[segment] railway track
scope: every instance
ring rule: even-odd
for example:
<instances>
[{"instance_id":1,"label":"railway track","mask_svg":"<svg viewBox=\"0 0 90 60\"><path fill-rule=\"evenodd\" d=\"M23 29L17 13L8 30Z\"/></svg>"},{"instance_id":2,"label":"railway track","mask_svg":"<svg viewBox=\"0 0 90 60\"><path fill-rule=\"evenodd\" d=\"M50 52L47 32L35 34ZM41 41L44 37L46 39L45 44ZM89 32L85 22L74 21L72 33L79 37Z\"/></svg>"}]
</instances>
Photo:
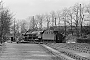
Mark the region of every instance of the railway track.
<instances>
[{"instance_id":1,"label":"railway track","mask_svg":"<svg viewBox=\"0 0 90 60\"><path fill-rule=\"evenodd\" d=\"M54 55L57 57L55 58L59 58L56 60L61 60L59 59L64 60L90 60L90 58L84 57L81 56L68 51L62 50L61 50L58 52L51 51L48 47L47 49L44 45L44 49L45 48ZM55 48L55 50L56 50L56 49Z\"/></svg>"},{"instance_id":2,"label":"railway track","mask_svg":"<svg viewBox=\"0 0 90 60\"><path fill-rule=\"evenodd\" d=\"M47 46L42 44L39 45L43 48L43 49L49 51L47 52L55 57L52 57L53 60L76 60L70 57L65 54L62 53L55 50L53 50Z\"/></svg>"}]
</instances>

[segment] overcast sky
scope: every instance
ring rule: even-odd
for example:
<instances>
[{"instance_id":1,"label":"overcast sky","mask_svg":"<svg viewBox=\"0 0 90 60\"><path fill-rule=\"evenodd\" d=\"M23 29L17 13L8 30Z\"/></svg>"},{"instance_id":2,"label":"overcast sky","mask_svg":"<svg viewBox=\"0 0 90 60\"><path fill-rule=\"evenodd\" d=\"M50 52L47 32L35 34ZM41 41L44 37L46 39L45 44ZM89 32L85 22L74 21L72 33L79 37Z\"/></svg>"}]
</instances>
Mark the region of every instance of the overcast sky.
<instances>
[{"instance_id":1,"label":"overcast sky","mask_svg":"<svg viewBox=\"0 0 90 60\"><path fill-rule=\"evenodd\" d=\"M63 9L63 8L72 6L76 3L86 3L90 2L89 0L3 0L4 6L10 9L11 13L12 11L14 15L15 13L15 18L18 19L25 19L29 17L30 16L36 15L37 14L41 14L48 13L52 11L57 11Z\"/></svg>"}]
</instances>

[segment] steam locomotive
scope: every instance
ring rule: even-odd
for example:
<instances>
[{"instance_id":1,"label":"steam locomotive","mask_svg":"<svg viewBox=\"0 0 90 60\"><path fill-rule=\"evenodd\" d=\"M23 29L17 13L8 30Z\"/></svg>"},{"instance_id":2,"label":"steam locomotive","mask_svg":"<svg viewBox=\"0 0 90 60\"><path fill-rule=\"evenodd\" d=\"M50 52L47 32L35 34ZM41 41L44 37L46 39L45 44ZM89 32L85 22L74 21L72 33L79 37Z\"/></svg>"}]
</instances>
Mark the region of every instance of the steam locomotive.
<instances>
[{"instance_id":1,"label":"steam locomotive","mask_svg":"<svg viewBox=\"0 0 90 60\"><path fill-rule=\"evenodd\" d=\"M29 33L23 34L23 39L24 41L28 41L41 42L58 42L56 43L62 42L62 39L58 38L60 36L59 34L57 38L57 35L58 31L50 30L46 30L42 31L35 31L31 33Z\"/></svg>"}]
</instances>

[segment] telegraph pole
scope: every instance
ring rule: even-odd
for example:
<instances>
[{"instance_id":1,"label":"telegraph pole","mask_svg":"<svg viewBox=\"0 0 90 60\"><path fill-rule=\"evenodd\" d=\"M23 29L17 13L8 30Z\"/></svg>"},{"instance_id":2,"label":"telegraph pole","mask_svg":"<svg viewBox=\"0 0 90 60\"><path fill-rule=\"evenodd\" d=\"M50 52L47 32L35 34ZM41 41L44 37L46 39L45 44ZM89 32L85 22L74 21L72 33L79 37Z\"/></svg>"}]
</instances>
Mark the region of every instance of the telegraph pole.
<instances>
[{"instance_id":1,"label":"telegraph pole","mask_svg":"<svg viewBox=\"0 0 90 60\"><path fill-rule=\"evenodd\" d=\"M0 22L1 24L1 31L0 35L1 43L1 45L3 40L2 39L2 35L3 31L2 33L3 29L3 25L2 27L3 22ZM1 18L2 13L3 9L3 5L2 2L4 1L1 0L0 3L1 7L0 18ZM2 20L1 19L1 21L2 21Z\"/></svg>"},{"instance_id":2,"label":"telegraph pole","mask_svg":"<svg viewBox=\"0 0 90 60\"><path fill-rule=\"evenodd\" d=\"M34 15L32 18L33 22L32 24L33 26L32 27L34 31L35 26Z\"/></svg>"},{"instance_id":3,"label":"telegraph pole","mask_svg":"<svg viewBox=\"0 0 90 60\"><path fill-rule=\"evenodd\" d=\"M64 22L64 26L65 30L64 29L65 33L65 37L66 35L66 15L65 17L64 20L65 18Z\"/></svg>"},{"instance_id":4,"label":"telegraph pole","mask_svg":"<svg viewBox=\"0 0 90 60\"><path fill-rule=\"evenodd\" d=\"M55 18L55 27L56 25L56 16Z\"/></svg>"},{"instance_id":5,"label":"telegraph pole","mask_svg":"<svg viewBox=\"0 0 90 60\"><path fill-rule=\"evenodd\" d=\"M81 8L81 3L80 6L80 25L81 27L80 32L81 37L82 35L82 19Z\"/></svg>"},{"instance_id":6,"label":"telegraph pole","mask_svg":"<svg viewBox=\"0 0 90 60\"><path fill-rule=\"evenodd\" d=\"M14 19L14 42L15 40L15 17Z\"/></svg>"}]
</instances>

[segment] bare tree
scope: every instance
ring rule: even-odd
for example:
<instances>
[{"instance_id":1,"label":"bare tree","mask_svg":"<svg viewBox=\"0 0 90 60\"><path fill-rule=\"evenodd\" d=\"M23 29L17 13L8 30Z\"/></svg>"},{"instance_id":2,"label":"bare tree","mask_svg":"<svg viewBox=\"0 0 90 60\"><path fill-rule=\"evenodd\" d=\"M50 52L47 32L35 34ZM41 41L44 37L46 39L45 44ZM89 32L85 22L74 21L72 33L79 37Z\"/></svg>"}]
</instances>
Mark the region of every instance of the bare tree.
<instances>
[{"instance_id":1,"label":"bare tree","mask_svg":"<svg viewBox=\"0 0 90 60\"><path fill-rule=\"evenodd\" d=\"M69 24L71 28L71 32L73 36L72 26L73 28L73 15L72 8L71 7L67 9L67 21L65 22L69 23Z\"/></svg>"},{"instance_id":2,"label":"bare tree","mask_svg":"<svg viewBox=\"0 0 90 60\"><path fill-rule=\"evenodd\" d=\"M57 16L59 20L58 24L60 27L60 24L62 16L62 12L61 11L57 11Z\"/></svg>"},{"instance_id":3,"label":"bare tree","mask_svg":"<svg viewBox=\"0 0 90 60\"><path fill-rule=\"evenodd\" d=\"M21 33L25 33L27 31L26 28L26 22L24 20L20 22L22 23L20 24L21 28Z\"/></svg>"},{"instance_id":4,"label":"bare tree","mask_svg":"<svg viewBox=\"0 0 90 60\"><path fill-rule=\"evenodd\" d=\"M52 26L56 25L56 14L53 10L50 14L51 14L52 22Z\"/></svg>"},{"instance_id":5,"label":"bare tree","mask_svg":"<svg viewBox=\"0 0 90 60\"><path fill-rule=\"evenodd\" d=\"M34 30L38 30L38 22L36 18L36 16L32 16L29 18L30 22L29 25L30 23L30 29L34 31Z\"/></svg>"},{"instance_id":6,"label":"bare tree","mask_svg":"<svg viewBox=\"0 0 90 60\"><path fill-rule=\"evenodd\" d=\"M66 8L64 9L63 10L62 17L64 22L65 34L66 36L66 32L67 24L66 26L67 20L67 14L68 16L67 8Z\"/></svg>"},{"instance_id":7,"label":"bare tree","mask_svg":"<svg viewBox=\"0 0 90 60\"><path fill-rule=\"evenodd\" d=\"M43 25L43 21L44 15L36 15L39 25L39 29L42 30Z\"/></svg>"},{"instance_id":8,"label":"bare tree","mask_svg":"<svg viewBox=\"0 0 90 60\"><path fill-rule=\"evenodd\" d=\"M51 27L49 27L50 25L50 15L46 14L45 16L47 24L47 29Z\"/></svg>"},{"instance_id":9,"label":"bare tree","mask_svg":"<svg viewBox=\"0 0 90 60\"><path fill-rule=\"evenodd\" d=\"M79 4L75 4L73 7L73 12L74 16L73 17L76 30L77 36L79 36L79 28L78 30L79 26L78 28L79 24Z\"/></svg>"},{"instance_id":10,"label":"bare tree","mask_svg":"<svg viewBox=\"0 0 90 60\"><path fill-rule=\"evenodd\" d=\"M13 25L10 27L12 32L13 32L14 36L17 37L20 35L20 23L15 21Z\"/></svg>"},{"instance_id":11,"label":"bare tree","mask_svg":"<svg viewBox=\"0 0 90 60\"><path fill-rule=\"evenodd\" d=\"M35 27L35 20L33 15L30 19L30 25L31 29L34 29Z\"/></svg>"},{"instance_id":12,"label":"bare tree","mask_svg":"<svg viewBox=\"0 0 90 60\"><path fill-rule=\"evenodd\" d=\"M15 32L16 30L15 34L16 32L16 36L17 38L20 34L20 30L19 32L20 28L20 25L18 21L15 25Z\"/></svg>"},{"instance_id":13,"label":"bare tree","mask_svg":"<svg viewBox=\"0 0 90 60\"><path fill-rule=\"evenodd\" d=\"M37 20L36 15L34 19L35 25L35 29L38 30L38 18Z\"/></svg>"},{"instance_id":14,"label":"bare tree","mask_svg":"<svg viewBox=\"0 0 90 60\"><path fill-rule=\"evenodd\" d=\"M84 7L81 7L81 4L76 4L73 6L73 10L74 16L73 18L75 22L74 23L76 27L77 35L79 35L79 32L82 36L82 27L84 15L83 12L84 14Z\"/></svg>"},{"instance_id":15,"label":"bare tree","mask_svg":"<svg viewBox=\"0 0 90 60\"><path fill-rule=\"evenodd\" d=\"M85 5L86 9L86 13L87 11L90 15L90 2L86 7Z\"/></svg>"},{"instance_id":16,"label":"bare tree","mask_svg":"<svg viewBox=\"0 0 90 60\"><path fill-rule=\"evenodd\" d=\"M87 20L90 24L90 3L86 5L84 10L86 11L84 12L88 14L85 20L86 22Z\"/></svg>"}]
</instances>

